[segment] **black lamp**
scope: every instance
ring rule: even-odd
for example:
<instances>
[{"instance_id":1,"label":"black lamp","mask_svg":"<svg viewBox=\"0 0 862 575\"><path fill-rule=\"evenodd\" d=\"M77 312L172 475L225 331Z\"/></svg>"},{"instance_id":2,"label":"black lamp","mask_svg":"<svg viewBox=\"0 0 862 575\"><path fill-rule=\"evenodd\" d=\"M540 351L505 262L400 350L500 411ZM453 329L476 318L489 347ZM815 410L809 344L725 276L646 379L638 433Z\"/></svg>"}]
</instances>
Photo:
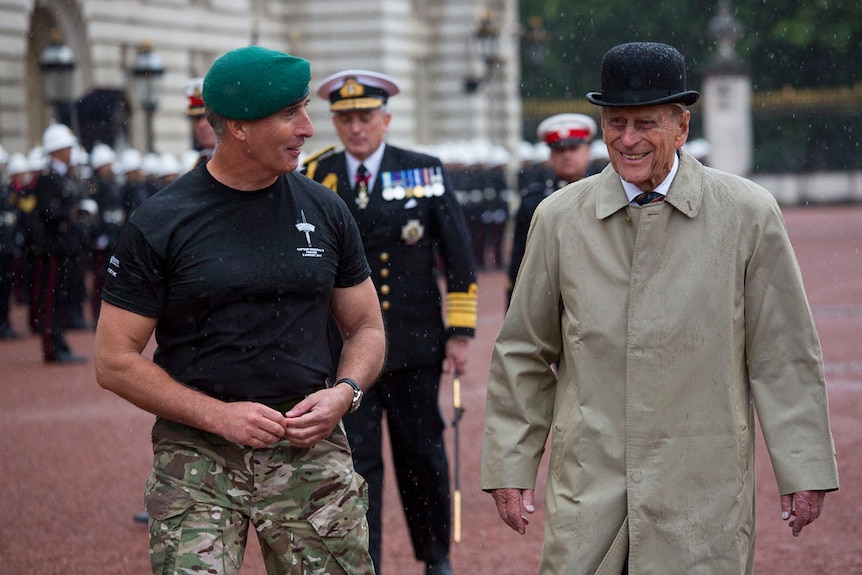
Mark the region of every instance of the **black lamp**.
<instances>
[{"instance_id":1,"label":"black lamp","mask_svg":"<svg viewBox=\"0 0 862 575\"><path fill-rule=\"evenodd\" d=\"M56 29L51 32L50 44L42 51L39 63L45 99L53 108L58 120L59 116L58 107L63 106L68 106L72 99L73 83L73 74L77 64L74 53L70 47L63 42L60 32Z\"/></svg>"},{"instance_id":2,"label":"black lamp","mask_svg":"<svg viewBox=\"0 0 862 575\"><path fill-rule=\"evenodd\" d=\"M465 79L464 90L468 93L472 93L476 92L481 84L489 79L492 75L495 67L499 61L498 46L500 33L493 19L493 15L490 10L486 9L483 13L474 32L473 37L478 43L479 54L484 64L484 74L480 77L472 75Z\"/></svg>"},{"instance_id":3,"label":"black lamp","mask_svg":"<svg viewBox=\"0 0 862 575\"><path fill-rule=\"evenodd\" d=\"M154 152L153 131L153 116L159 105L162 91L162 81L165 68L162 58L152 47L149 42L142 42L139 47L137 56L132 67L132 80L137 99L146 115L146 126L147 148L149 152Z\"/></svg>"}]
</instances>

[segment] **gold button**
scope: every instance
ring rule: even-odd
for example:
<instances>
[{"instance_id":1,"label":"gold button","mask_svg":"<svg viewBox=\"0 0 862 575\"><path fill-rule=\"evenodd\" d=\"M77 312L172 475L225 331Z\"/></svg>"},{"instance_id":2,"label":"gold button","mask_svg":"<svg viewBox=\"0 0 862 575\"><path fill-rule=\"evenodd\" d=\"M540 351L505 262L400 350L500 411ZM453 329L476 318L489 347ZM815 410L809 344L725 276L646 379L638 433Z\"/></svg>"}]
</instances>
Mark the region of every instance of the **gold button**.
<instances>
[{"instance_id":1,"label":"gold button","mask_svg":"<svg viewBox=\"0 0 862 575\"><path fill-rule=\"evenodd\" d=\"M389 261L389 254L386 252L384 252L380 254L379 259L381 262L385 263Z\"/></svg>"},{"instance_id":2,"label":"gold button","mask_svg":"<svg viewBox=\"0 0 862 575\"><path fill-rule=\"evenodd\" d=\"M379 273L382 278L388 278L390 273L390 270L387 268L382 268Z\"/></svg>"},{"instance_id":3,"label":"gold button","mask_svg":"<svg viewBox=\"0 0 862 575\"><path fill-rule=\"evenodd\" d=\"M388 295L390 292L390 286L384 284L382 285L381 285L379 290L382 295Z\"/></svg>"},{"instance_id":4,"label":"gold button","mask_svg":"<svg viewBox=\"0 0 862 575\"><path fill-rule=\"evenodd\" d=\"M390 302L388 301L381 301L381 309L384 311L388 311L390 308Z\"/></svg>"}]
</instances>

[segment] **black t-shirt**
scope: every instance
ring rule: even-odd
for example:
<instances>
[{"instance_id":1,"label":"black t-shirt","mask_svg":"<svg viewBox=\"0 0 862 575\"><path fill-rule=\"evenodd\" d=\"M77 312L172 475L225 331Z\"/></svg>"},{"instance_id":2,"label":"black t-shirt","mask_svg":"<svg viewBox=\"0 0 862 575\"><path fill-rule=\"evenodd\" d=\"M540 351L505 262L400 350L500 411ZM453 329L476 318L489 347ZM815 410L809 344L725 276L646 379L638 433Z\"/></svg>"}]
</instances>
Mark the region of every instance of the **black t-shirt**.
<instances>
[{"instance_id":1,"label":"black t-shirt","mask_svg":"<svg viewBox=\"0 0 862 575\"><path fill-rule=\"evenodd\" d=\"M272 404L292 400L322 387L326 377L334 372L326 332L332 289L357 285L371 275L358 230L344 202L332 191L295 172L278 178L272 187L252 192L237 191L221 184L201 165L146 201L131 215L109 264L102 296L106 302L144 316L158 318L154 361L179 381L225 401L252 400Z\"/></svg>"}]
</instances>

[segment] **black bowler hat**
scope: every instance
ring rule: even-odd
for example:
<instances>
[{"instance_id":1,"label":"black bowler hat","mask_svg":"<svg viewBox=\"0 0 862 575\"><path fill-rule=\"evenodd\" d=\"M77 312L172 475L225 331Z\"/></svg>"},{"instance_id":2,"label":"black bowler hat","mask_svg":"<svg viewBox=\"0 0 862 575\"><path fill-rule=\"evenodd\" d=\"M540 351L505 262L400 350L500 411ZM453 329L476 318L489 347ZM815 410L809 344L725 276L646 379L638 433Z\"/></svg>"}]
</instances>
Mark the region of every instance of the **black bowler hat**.
<instances>
[{"instance_id":1,"label":"black bowler hat","mask_svg":"<svg viewBox=\"0 0 862 575\"><path fill-rule=\"evenodd\" d=\"M699 92L692 90L686 90L686 72L684 58L678 50L666 44L649 42L635 42L618 45L612 48L603 56L601 67L601 92L590 92L585 95L588 101L599 106L629 107L644 106L671 103L694 104L699 98Z\"/></svg>"}]
</instances>

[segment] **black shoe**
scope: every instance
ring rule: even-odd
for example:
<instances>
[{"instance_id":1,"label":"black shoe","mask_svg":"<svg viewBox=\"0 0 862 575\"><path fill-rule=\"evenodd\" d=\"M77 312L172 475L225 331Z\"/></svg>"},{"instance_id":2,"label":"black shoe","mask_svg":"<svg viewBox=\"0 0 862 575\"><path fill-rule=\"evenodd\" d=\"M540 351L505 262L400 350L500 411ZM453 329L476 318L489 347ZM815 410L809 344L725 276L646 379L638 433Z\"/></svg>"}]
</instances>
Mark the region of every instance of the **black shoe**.
<instances>
[{"instance_id":1,"label":"black shoe","mask_svg":"<svg viewBox=\"0 0 862 575\"><path fill-rule=\"evenodd\" d=\"M145 511L141 511L143 512L136 513L133 518L135 522L146 523L148 523L149 517L148 513Z\"/></svg>"},{"instance_id":2,"label":"black shoe","mask_svg":"<svg viewBox=\"0 0 862 575\"><path fill-rule=\"evenodd\" d=\"M426 575L453 575L452 569L448 558L432 563L426 563Z\"/></svg>"},{"instance_id":3,"label":"black shoe","mask_svg":"<svg viewBox=\"0 0 862 575\"><path fill-rule=\"evenodd\" d=\"M75 354L71 352L59 352L56 356L44 358L46 363L61 364L69 364L84 363L88 360L86 357Z\"/></svg>"}]
</instances>

